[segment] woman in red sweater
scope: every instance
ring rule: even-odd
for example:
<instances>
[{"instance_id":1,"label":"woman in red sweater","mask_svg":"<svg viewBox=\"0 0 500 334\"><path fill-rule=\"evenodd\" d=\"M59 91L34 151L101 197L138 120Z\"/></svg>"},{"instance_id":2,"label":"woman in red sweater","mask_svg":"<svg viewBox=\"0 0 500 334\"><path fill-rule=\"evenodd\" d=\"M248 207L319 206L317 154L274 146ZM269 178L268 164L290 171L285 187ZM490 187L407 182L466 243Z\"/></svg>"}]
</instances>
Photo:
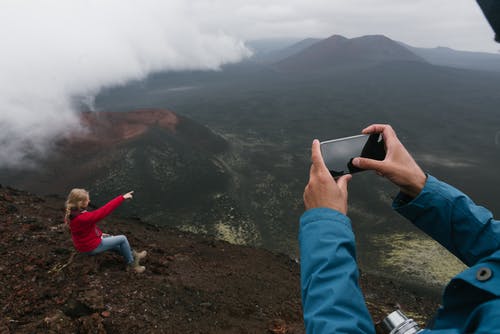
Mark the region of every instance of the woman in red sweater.
<instances>
[{"instance_id":1,"label":"woman in red sweater","mask_svg":"<svg viewBox=\"0 0 500 334\"><path fill-rule=\"evenodd\" d=\"M69 194L66 203L66 210L65 221L70 227L73 242L77 251L90 255L94 255L109 250L120 253L125 259L129 267L137 273L144 273L145 267L140 265L139 261L147 255L147 251L138 252L132 251L125 235L111 236L104 233L95 225L101 220L111 213L114 210L126 199L132 199L133 195L133 191L117 197L98 209L93 211L86 211L90 201L89 194L85 189L73 189Z\"/></svg>"}]
</instances>

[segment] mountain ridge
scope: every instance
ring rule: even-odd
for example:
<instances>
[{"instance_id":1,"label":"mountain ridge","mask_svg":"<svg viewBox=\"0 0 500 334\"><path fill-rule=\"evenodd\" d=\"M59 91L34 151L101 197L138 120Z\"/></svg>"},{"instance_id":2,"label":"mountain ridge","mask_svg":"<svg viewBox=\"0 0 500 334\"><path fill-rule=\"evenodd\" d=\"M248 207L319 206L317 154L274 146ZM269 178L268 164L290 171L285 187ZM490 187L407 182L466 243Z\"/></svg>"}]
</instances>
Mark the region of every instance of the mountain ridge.
<instances>
[{"instance_id":1,"label":"mountain ridge","mask_svg":"<svg viewBox=\"0 0 500 334\"><path fill-rule=\"evenodd\" d=\"M425 63L426 61L391 39L382 35L370 35L358 37L350 39L340 35L333 35L328 38L320 41L274 64L274 67L280 70L294 72L319 71L334 68L357 68L375 65L383 62L402 61L421 62Z\"/></svg>"},{"instance_id":2,"label":"mountain ridge","mask_svg":"<svg viewBox=\"0 0 500 334\"><path fill-rule=\"evenodd\" d=\"M415 47L402 43L400 43L411 51L427 60L430 63L434 65L451 67L474 70L493 72L500 72L500 54L496 54L483 52L467 51L456 50L448 47L439 46L434 48L425 48Z\"/></svg>"}]
</instances>

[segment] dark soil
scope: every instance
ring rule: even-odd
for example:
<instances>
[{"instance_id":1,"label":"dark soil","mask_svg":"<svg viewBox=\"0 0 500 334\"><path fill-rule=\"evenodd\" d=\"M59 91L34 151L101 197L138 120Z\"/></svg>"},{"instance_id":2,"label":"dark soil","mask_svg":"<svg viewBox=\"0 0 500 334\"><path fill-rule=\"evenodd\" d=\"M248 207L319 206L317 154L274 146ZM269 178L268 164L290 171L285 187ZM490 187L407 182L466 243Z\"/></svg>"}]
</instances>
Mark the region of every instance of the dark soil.
<instances>
[{"instance_id":1,"label":"dark soil","mask_svg":"<svg viewBox=\"0 0 500 334\"><path fill-rule=\"evenodd\" d=\"M153 226L134 218L120 218L115 214L100 225L104 231L113 234L125 234L135 249L148 251L148 256L144 263L147 269L143 275L126 271L121 257L109 252L90 258L74 251L69 233L62 221L64 199L54 196L40 197L0 185L0 333L256 333L304 333L300 301L299 264L288 257L260 249L233 245L206 237ZM436 310L437 304L433 298L422 296L395 281L362 274L361 281L369 309L376 321L399 306L422 324Z\"/></svg>"}]
</instances>

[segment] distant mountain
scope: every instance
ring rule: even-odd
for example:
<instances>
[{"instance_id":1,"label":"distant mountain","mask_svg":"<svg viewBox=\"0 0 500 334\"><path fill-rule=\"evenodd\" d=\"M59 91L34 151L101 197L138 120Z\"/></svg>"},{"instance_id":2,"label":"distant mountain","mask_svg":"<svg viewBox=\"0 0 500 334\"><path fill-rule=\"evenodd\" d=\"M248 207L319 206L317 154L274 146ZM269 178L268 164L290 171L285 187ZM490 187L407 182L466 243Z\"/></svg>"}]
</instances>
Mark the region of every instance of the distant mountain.
<instances>
[{"instance_id":1,"label":"distant mountain","mask_svg":"<svg viewBox=\"0 0 500 334\"><path fill-rule=\"evenodd\" d=\"M403 45L409 50L434 65L444 66L467 69L486 71L491 71L500 72L500 54L496 54L480 52L460 51L445 47L429 48L419 48L401 43Z\"/></svg>"},{"instance_id":2,"label":"distant mountain","mask_svg":"<svg viewBox=\"0 0 500 334\"><path fill-rule=\"evenodd\" d=\"M250 59L259 63L270 64L275 63L294 55L308 48L314 44L321 41L321 39L311 38L307 38L289 46L271 52L261 53L257 53Z\"/></svg>"},{"instance_id":3,"label":"distant mountain","mask_svg":"<svg viewBox=\"0 0 500 334\"><path fill-rule=\"evenodd\" d=\"M274 66L279 70L297 72L321 71L331 69L343 69L360 68L375 65L380 63L396 61L415 62L426 62L423 58L415 54L391 39L381 35L362 36L357 38L349 39L339 35L334 35L324 40L320 41L301 51L281 61L277 62Z\"/></svg>"}]
</instances>

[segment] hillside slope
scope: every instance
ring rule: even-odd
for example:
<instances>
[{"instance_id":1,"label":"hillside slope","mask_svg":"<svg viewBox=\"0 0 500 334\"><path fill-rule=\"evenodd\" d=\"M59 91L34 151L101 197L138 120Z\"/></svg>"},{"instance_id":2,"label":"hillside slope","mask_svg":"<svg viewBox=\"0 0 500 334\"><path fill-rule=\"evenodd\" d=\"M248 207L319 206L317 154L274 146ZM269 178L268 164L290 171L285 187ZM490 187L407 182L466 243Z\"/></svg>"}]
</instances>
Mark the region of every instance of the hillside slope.
<instances>
[{"instance_id":1,"label":"hillside slope","mask_svg":"<svg viewBox=\"0 0 500 334\"><path fill-rule=\"evenodd\" d=\"M113 234L126 234L133 248L148 250L148 256L144 263L147 268L145 274L139 275L125 271L122 259L117 255L106 253L93 257L78 255L73 250L69 234L61 220L63 199L55 197L39 197L17 190L0 186L0 297L2 304L0 311L0 333L7 333L274 333L304 333L301 314L299 280L299 264L287 257L256 248L238 246L175 230L148 225L136 219L118 218L119 211L101 225L103 230ZM373 319L379 319L399 305L422 324L435 309L436 302L389 280L366 275L362 271L361 282Z\"/></svg>"}]
</instances>

